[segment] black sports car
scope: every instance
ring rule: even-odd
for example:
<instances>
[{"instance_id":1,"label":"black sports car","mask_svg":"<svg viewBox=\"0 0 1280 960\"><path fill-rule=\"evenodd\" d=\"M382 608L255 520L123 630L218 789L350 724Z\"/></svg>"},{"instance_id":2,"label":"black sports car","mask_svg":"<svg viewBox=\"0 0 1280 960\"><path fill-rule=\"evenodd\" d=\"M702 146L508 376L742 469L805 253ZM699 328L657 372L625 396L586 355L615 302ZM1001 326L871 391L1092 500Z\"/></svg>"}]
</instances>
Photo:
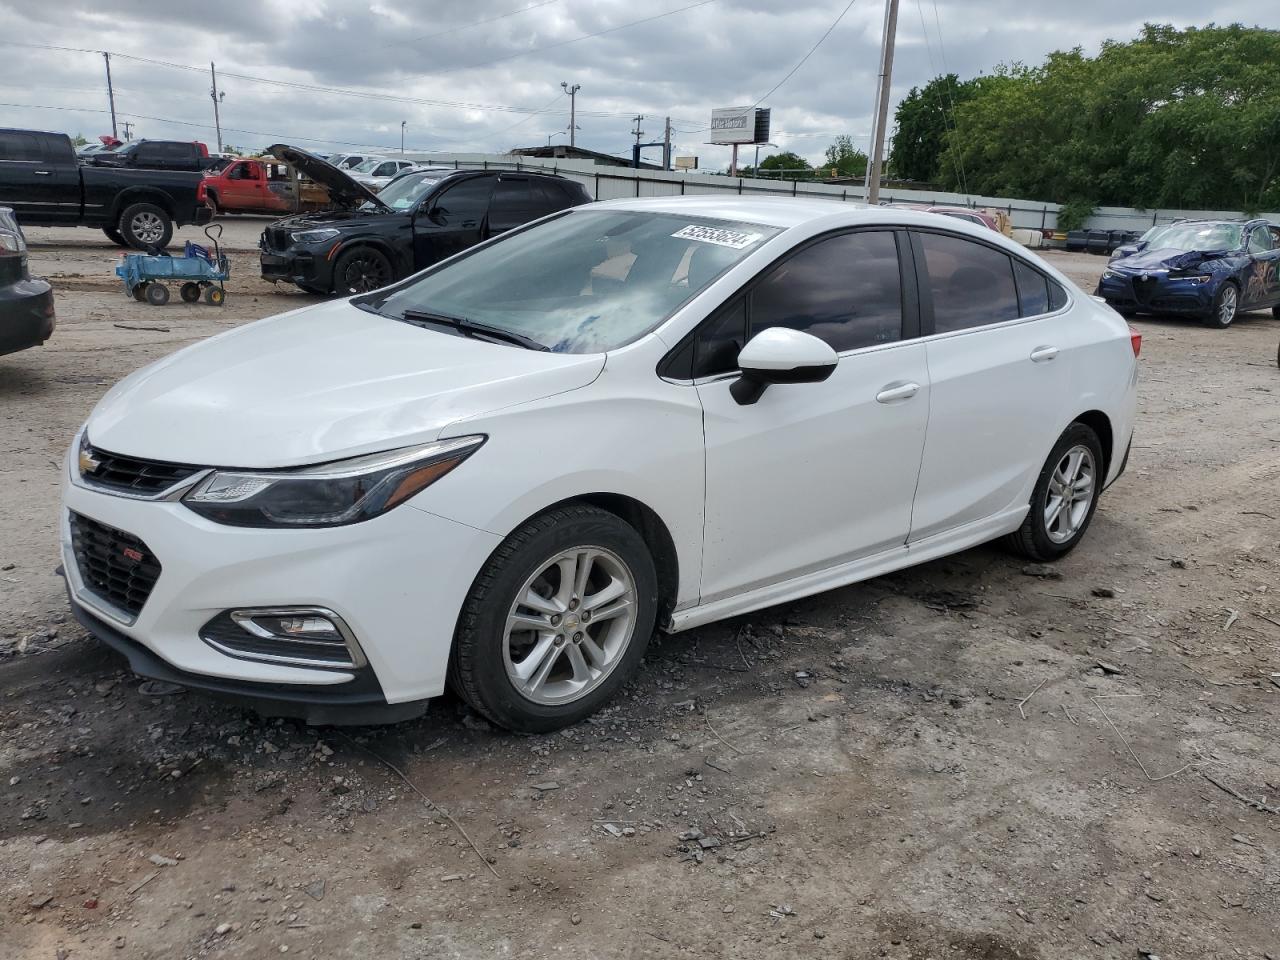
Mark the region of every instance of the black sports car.
<instances>
[{"instance_id":1,"label":"black sports car","mask_svg":"<svg viewBox=\"0 0 1280 960\"><path fill-rule=\"evenodd\" d=\"M1175 223L1143 239L1139 251L1112 261L1100 279L1096 293L1122 314L1148 313L1193 316L1221 329L1230 325L1238 313L1270 307L1280 317L1280 227L1264 221L1188 220Z\"/></svg>"},{"instance_id":2,"label":"black sports car","mask_svg":"<svg viewBox=\"0 0 1280 960\"><path fill-rule=\"evenodd\" d=\"M31 278L28 267L27 248L23 234L10 208L0 206L0 355L43 344L51 336L55 323L54 302L51 285L46 280Z\"/></svg>"}]
</instances>

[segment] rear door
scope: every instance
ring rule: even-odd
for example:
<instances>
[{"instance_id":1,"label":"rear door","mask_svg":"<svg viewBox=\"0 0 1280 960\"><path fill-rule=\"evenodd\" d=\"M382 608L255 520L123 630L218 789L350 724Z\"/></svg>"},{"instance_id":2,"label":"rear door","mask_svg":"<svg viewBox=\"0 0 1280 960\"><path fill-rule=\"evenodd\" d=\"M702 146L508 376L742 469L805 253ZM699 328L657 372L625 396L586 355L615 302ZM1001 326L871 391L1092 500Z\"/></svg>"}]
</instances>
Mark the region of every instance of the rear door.
<instances>
[{"instance_id":1,"label":"rear door","mask_svg":"<svg viewBox=\"0 0 1280 960\"><path fill-rule=\"evenodd\" d=\"M20 220L50 224L78 222L80 213L80 192L79 167L68 139L63 135L18 131L0 131L0 206L10 206Z\"/></svg>"},{"instance_id":2,"label":"rear door","mask_svg":"<svg viewBox=\"0 0 1280 960\"><path fill-rule=\"evenodd\" d=\"M1280 230L1259 224L1252 227L1246 240L1246 250L1250 260L1244 279L1241 309L1253 309L1268 306L1280 299L1280 244L1276 243Z\"/></svg>"},{"instance_id":3,"label":"rear door","mask_svg":"<svg viewBox=\"0 0 1280 960\"><path fill-rule=\"evenodd\" d=\"M912 233L931 390L929 423L909 537L914 542L1026 506L1020 502L1028 477L1038 473L1060 430L1071 379L1072 357L1081 334L1072 328L1069 300L1064 288L1032 265L998 247L964 235L919 230Z\"/></svg>"},{"instance_id":4,"label":"rear door","mask_svg":"<svg viewBox=\"0 0 1280 960\"><path fill-rule=\"evenodd\" d=\"M497 178L495 174L480 174L449 184L425 204L426 210L414 217L414 269L419 270L468 248L481 241L488 214L490 201Z\"/></svg>"},{"instance_id":5,"label":"rear door","mask_svg":"<svg viewBox=\"0 0 1280 960\"><path fill-rule=\"evenodd\" d=\"M495 188L491 204L488 225L488 235L494 235L514 228L552 212L553 208L536 182L532 178L525 176L502 174Z\"/></svg>"}]
</instances>

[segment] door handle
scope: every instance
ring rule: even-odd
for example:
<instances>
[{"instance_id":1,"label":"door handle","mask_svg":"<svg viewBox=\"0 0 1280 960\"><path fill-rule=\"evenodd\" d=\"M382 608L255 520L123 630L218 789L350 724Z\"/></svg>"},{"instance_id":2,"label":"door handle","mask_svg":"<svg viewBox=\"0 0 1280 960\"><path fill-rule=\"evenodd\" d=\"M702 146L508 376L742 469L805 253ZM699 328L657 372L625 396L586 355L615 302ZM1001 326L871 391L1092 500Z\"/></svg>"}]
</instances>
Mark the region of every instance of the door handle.
<instances>
[{"instance_id":1,"label":"door handle","mask_svg":"<svg viewBox=\"0 0 1280 960\"><path fill-rule=\"evenodd\" d=\"M886 404L911 398L919 391L920 385L914 382L896 381L885 386L876 396L877 402Z\"/></svg>"},{"instance_id":2,"label":"door handle","mask_svg":"<svg viewBox=\"0 0 1280 960\"><path fill-rule=\"evenodd\" d=\"M51 172L47 170L38 170L34 171L35 175L40 176L50 176Z\"/></svg>"},{"instance_id":3,"label":"door handle","mask_svg":"<svg viewBox=\"0 0 1280 960\"><path fill-rule=\"evenodd\" d=\"M1030 359L1034 362L1040 363L1051 361L1058 355L1059 349L1055 346L1041 346L1034 349L1030 355Z\"/></svg>"}]
</instances>

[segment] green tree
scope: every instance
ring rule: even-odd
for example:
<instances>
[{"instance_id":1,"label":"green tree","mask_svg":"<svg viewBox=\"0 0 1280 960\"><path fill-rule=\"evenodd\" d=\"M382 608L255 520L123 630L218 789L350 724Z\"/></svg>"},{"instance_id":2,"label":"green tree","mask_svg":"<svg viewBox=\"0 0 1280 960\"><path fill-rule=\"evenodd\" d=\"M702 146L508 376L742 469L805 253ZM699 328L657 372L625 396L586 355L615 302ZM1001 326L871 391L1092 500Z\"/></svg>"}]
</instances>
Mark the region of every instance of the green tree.
<instances>
[{"instance_id":1,"label":"green tree","mask_svg":"<svg viewBox=\"0 0 1280 960\"><path fill-rule=\"evenodd\" d=\"M808 178L812 173L812 169L809 163L802 157L790 151L786 151L772 154L760 162L759 169L763 172L768 171L765 176L782 175L784 170L788 178Z\"/></svg>"},{"instance_id":2,"label":"green tree","mask_svg":"<svg viewBox=\"0 0 1280 960\"><path fill-rule=\"evenodd\" d=\"M895 127L888 164L895 178L928 182L936 181L947 134L954 125L954 115L957 105L971 98L977 85L977 80L961 82L956 74L947 74L933 79L922 88L912 88L895 110Z\"/></svg>"},{"instance_id":3,"label":"green tree","mask_svg":"<svg viewBox=\"0 0 1280 960\"><path fill-rule=\"evenodd\" d=\"M865 176L868 160L867 154L855 147L851 137L847 135L841 135L825 150L825 163L821 171L826 173L833 169L841 176Z\"/></svg>"},{"instance_id":4,"label":"green tree","mask_svg":"<svg viewBox=\"0 0 1280 960\"><path fill-rule=\"evenodd\" d=\"M74 147L78 148L86 145L90 142L81 133L77 133L72 141Z\"/></svg>"}]
</instances>

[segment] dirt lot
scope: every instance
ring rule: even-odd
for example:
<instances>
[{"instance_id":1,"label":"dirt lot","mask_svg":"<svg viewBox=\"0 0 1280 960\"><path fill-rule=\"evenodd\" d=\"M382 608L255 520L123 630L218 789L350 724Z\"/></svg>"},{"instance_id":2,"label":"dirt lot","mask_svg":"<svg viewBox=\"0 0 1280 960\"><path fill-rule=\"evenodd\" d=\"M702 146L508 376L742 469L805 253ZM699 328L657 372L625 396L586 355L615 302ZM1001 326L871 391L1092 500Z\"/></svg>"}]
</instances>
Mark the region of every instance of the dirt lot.
<instances>
[{"instance_id":1,"label":"dirt lot","mask_svg":"<svg viewBox=\"0 0 1280 960\"><path fill-rule=\"evenodd\" d=\"M57 283L59 329L47 347L0 359L0 787L0 956L17 958L340 957L785 957L968 960L1114 958L1280 958L1280 678L1280 373L1274 364L1280 322L1258 313L1219 333L1190 323L1145 321L1141 418L1128 474L1106 494L1086 543L1047 577L992 547L654 643L644 669L615 708L558 736L519 738L498 734L446 698L422 720L390 728L337 731L263 720L191 693L157 695L71 622L55 567L58 464L71 435L109 385L134 368L230 326L313 301L256 280L253 246L262 222L238 221L229 228L235 272L225 308L126 301L108 272L118 251L90 230L32 230L34 267ZM1049 255L1089 289L1103 264L1092 256ZM436 806L408 787L384 760L400 769Z\"/></svg>"}]
</instances>

